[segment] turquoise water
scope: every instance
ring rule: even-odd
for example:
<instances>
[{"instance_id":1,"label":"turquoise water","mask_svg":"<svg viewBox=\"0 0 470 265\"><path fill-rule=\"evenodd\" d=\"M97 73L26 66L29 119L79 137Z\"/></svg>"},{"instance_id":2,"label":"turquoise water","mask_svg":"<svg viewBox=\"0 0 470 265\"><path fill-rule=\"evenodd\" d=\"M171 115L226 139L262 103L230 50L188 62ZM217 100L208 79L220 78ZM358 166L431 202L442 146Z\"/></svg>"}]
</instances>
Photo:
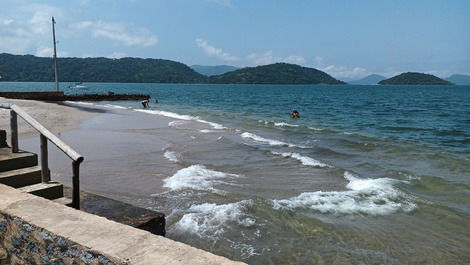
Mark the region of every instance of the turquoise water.
<instances>
[{"instance_id":1,"label":"turquoise water","mask_svg":"<svg viewBox=\"0 0 470 265\"><path fill-rule=\"evenodd\" d=\"M231 258L257 264L464 264L469 262L470 232L470 86L318 86L138 84L89 83L87 90L64 90L68 93L148 93L159 100L159 104L152 103L145 114L166 116L175 120L167 125L177 136L180 132L183 138L174 141L168 136L169 147L161 153L179 169L168 173L163 181L166 192L154 194L144 206L167 213L168 236ZM0 91L15 90L50 90L51 83L4 83L0 84ZM102 107L111 104L127 108L124 112L141 108L139 101L96 103ZM294 120L289 117L290 109L298 109L302 118Z\"/></svg>"}]
</instances>

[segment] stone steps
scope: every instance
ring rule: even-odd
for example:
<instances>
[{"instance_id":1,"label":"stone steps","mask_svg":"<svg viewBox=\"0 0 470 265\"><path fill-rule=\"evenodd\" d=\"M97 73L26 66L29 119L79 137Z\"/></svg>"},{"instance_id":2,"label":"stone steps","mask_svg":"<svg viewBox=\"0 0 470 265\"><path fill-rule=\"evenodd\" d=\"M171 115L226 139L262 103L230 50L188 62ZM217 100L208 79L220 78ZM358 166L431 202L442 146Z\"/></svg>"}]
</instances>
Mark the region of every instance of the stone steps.
<instances>
[{"instance_id":1,"label":"stone steps","mask_svg":"<svg viewBox=\"0 0 470 265\"><path fill-rule=\"evenodd\" d=\"M41 167L37 166L29 167L18 169L8 171L0 172L0 183L16 188L18 188L39 183L42 181L41 172Z\"/></svg>"},{"instance_id":2,"label":"stone steps","mask_svg":"<svg viewBox=\"0 0 470 265\"><path fill-rule=\"evenodd\" d=\"M19 188L19 190L35 195L41 197L51 200L57 199L63 197L63 185L59 183L55 182L50 182L48 183L41 183L27 186Z\"/></svg>"},{"instance_id":3,"label":"stone steps","mask_svg":"<svg viewBox=\"0 0 470 265\"><path fill-rule=\"evenodd\" d=\"M6 147L2 147L4 148L0 148L0 172L10 171L13 170L36 166L38 163L38 158L36 154L21 151L17 153L12 153L10 148Z\"/></svg>"}]
</instances>

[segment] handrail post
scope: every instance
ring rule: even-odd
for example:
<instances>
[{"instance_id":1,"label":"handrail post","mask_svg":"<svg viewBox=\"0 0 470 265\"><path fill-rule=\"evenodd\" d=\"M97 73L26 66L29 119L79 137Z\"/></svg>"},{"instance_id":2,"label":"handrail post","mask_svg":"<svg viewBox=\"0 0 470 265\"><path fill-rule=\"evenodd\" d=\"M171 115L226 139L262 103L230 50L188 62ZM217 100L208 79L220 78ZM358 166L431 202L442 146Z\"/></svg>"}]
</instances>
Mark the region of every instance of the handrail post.
<instances>
[{"instance_id":1,"label":"handrail post","mask_svg":"<svg viewBox=\"0 0 470 265\"><path fill-rule=\"evenodd\" d=\"M10 119L11 137L11 147L12 153L17 153L19 148L18 147L18 131L17 114L14 110L10 110Z\"/></svg>"},{"instance_id":2,"label":"handrail post","mask_svg":"<svg viewBox=\"0 0 470 265\"><path fill-rule=\"evenodd\" d=\"M41 168L42 182L45 183L49 182L50 180L50 173L48 165L48 148L47 143L48 139L42 134L40 136L40 141L41 161Z\"/></svg>"},{"instance_id":3,"label":"handrail post","mask_svg":"<svg viewBox=\"0 0 470 265\"><path fill-rule=\"evenodd\" d=\"M80 209L80 189L79 176L79 172L80 162L78 161L73 161L72 164L73 172L72 183L73 181L72 201L72 207L78 210Z\"/></svg>"}]
</instances>

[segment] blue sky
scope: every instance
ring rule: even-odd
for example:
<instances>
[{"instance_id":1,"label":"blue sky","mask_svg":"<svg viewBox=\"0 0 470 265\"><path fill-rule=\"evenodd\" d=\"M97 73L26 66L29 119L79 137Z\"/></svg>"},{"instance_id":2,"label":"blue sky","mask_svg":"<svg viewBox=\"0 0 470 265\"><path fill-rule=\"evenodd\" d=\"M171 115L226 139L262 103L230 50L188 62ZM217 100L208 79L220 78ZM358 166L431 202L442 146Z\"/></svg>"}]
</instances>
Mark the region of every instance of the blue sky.
<instances>
[{"instance_id":1,"label":"blue sky","mask_svg":"<svg viewBox=\"0 0 470 265\"><path fill-rule=\"evenodd\" d=\"M0 15L0 52L52 56L50 17L54 15L57 21L58 48L60 56L91 57L100 56L118 58L125 56L176 60L187 64L251 66L280 62L289 62L320 69L338 78L353 79L376 73L388 76L407 71L427 72L443 77L456 73L470 74L470 1L466 0L246 0L59 0L40 1L19 0L1 0Z\"/></svg>"}]
</instances>

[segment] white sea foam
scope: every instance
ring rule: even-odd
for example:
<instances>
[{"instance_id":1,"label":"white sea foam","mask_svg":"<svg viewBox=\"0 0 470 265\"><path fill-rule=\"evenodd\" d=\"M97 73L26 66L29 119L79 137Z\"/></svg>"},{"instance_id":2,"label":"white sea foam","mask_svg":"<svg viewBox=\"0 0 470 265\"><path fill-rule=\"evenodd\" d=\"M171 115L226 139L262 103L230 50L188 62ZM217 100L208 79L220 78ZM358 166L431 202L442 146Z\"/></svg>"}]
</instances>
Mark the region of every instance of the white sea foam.
<instances>
[{"instance_id":1,"label":"white sea foam","mask_svg":"<svg viewBox=\"0 0 470 265\"><path fill-rule=\"evenodd\" d=\"M135 109L135 111L143 112L145 113L164 116L167 117L177 119L190 121L194 121L210 125L212 127L215 129L219 130L226 129L223 125L201 119L197 116L183 115L171 112L158 110L153 110Z\"/></svg>"},{"instance_id":2,"label":"white sea foam","mask_svg":"<svg viewBox=\"0 0 470 265\"><path fill-rule=\"evenodd\" d=\"M226 173L208 169L202 165L193 165L186 168L181 169L174 174L174 175L163 180L164 184L163 186L172 190L180 190L187 189L200 190L204 190L217 192L219 191L212 186L223 183L220 179L239 177L238 175Z\"/></svg>"},{"instance_id":3,"label":"white sea foam","mask_svg":"<svg viewBox=\"0 0 470 265\"><path fill-rule=\"evenodd\" d=\"M323 131L323 129L312 127L307 127L310 129L316 131Z\"/></svg>"},{"instance_id":4,"label":"white sea foam","mask_svg":"<svg viewBox=\"0 0 470 265\"><path fill-rule=\"evenodd\" d=\"M288 158L293 158L301 162L303 165L315 167L331 167L330 165L326 164L307 156L303 156L298 153L294 153L286 152L282 153L271 151L272 154L279 155Z\"/></svg>"},{"instance_id":5,"label":"white sea foam","mask_svg":"<svg viewBox=\"0 0 470 265\"><path fill-rule=\"evenodd\" d=\"M385 215L402 210L402 211L407 212L411 211L417 207L406 194L400 191L395 185L402 181L388 178L368 179L362 179L355 176L348 172L344 172L344 176L349 182L346 187L350 190L342 191L320 191L303 193L298 196L289 199L279 200L273 200L273 209L311 209L322 213L343 214L356 214Z\"/></svg>"},{"instance_id":6,"label":"white sea foam","mask_svg":"<svg viewBox=\"0 0 470 265\"><path fill-rule=\"evenodd\" d=\"M174 120L176 121L172 121L168 123L168 126L171 127L178 127L180 125L184 124L184 121L178 120Z\"/></svg>"},{"instance_id":7,"label":"white sea foam","mask_svg":"<svg viewBox=\"0 0 470 265\"><path fill-rule=\"evenodd\" d=\"M207 133L218 132L215 130L202 129L198 131L202 132L200 133Z\"/></svg>"},{"instance_id":8,"label":"white sea foam","mask_svg":"<svg viewBox=\"0 0 470 265\"><path fill-rule=\"evenodd\" d=\"M120 109L128 109L128 107L121 106L117 105L107 104L103 104L105 105L99 105L102 106L109 108Z\"/></svg>"},{"instance_id":9,"label":"white sea foam","mask_svg":"<svg viewBox=\"0 0 470 265\"><path fill-rule=\"evenodd\" d=\"M278 122L273 124L276 126L279 127L299 127L299 125L296 125L283 122Z\"/></svg>"},{"instance_id":10,"label":"white sea foam","mask_svg":"<svg viewBox=\"0 0 470 265\"><path fill-rule=\"evenodd\" d=\"M273 146L285 146L292 147L307 148L309 147L298 145L296 145L292 144L277 140L264 138L255 134L247 132L245 132L241 134L241 137L251 139L255 141Z\"/></svg>"},{"instance_id":11,"label":"white sea foam","mask_svg":"<svg viewBox=\"0 0 470 265\"><path fill-rule=\"evenodd\" d=\"M225 230L231 227L231 225L238 225L244 227L251 227L256 224L256 220L248 216L244 213L246 207L252 204L251 199L238 202L218 205L213 203L206 203L197 205L193 205L188 209L186 214L175 224L175 228L180 232L195 234L201 238L207 238L216 241L223 236Z\"/></svg>"},{"instance_id":12,"label":"white sea foam","mask_svg":"<svg viewBox=\"0 0 470 265\"><path fill-rule=\"evenodd\" d=\"M96 104L88 102L74 101L65 101L65 103L70 104L85 105L89 106L93 106Z\"/></svg>"},{"instance_id":13,"label":"white sea foam","mask_svg":"<svg viewBox=\"0 0 470 265\"><path fill-rule=\"evenodd\" d=\"M177 153L173 151L165 151L164 156L166 158L170 161L174 162L176 163L180 161L179 158L179 157L178 153Z\"/></svg>"}]
</instances>

